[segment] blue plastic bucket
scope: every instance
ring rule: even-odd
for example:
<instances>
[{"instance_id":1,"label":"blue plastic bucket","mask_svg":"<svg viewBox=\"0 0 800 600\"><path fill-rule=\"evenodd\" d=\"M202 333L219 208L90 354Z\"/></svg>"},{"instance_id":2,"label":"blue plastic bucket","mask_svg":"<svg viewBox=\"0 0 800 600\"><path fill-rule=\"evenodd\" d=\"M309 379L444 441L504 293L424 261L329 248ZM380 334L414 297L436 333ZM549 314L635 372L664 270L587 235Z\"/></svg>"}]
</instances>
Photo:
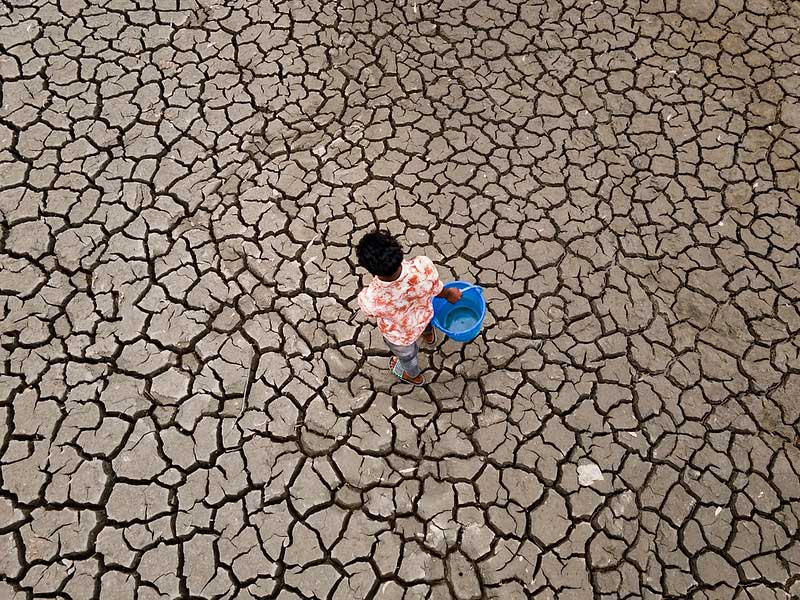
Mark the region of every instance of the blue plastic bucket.
<instances>
[{"instance_id":1,"label":"blue plastic bucket","mask_svg":"<svg viewBox=\"0 0 800 600\"><path fill-rule=\"evenodd\" d=\"M453 304L442 298L433 298L433 305L434 315L432 321L434 326L451 339L458 342L468 342L473 340L479 333L485 318L486 310L486 304L482 289L477 286L463 292L461 299L457 303ZM451 288L464 289L473 285L462 281L453 281L444 285L444 289Z\"/></svg>"}]
</instances>

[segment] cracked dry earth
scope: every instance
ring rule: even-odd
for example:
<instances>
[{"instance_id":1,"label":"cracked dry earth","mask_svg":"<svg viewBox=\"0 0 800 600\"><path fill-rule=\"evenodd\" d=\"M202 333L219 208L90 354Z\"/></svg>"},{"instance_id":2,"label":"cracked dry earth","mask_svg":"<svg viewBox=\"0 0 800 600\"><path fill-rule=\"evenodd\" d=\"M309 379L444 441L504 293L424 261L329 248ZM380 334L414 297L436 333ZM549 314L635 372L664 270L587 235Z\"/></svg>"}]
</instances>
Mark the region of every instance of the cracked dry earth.
<instances>
[{"instance_id":1,"label":"cracked dry earth","mask_svg":"<svg viewBox=\"0 0 800 600\"><path fill-rule=\"evenodd\" d=\"M800 199L800 3L763 0L603 1L280 2L239 0L223 2L13 2L0 6L0 211L0 456L0 599L446 599L787 598L800 596L800 388L798 226ZM430 383L417 390L389 378L387 352L375 328L355 313L357 292L368 278L354 267L352 242L376 223L400 235L412 252L431 255L444 276L482 282L491 311L482 335L468 346L447 342L424 357Z\"/></svg>"}]
</instances>

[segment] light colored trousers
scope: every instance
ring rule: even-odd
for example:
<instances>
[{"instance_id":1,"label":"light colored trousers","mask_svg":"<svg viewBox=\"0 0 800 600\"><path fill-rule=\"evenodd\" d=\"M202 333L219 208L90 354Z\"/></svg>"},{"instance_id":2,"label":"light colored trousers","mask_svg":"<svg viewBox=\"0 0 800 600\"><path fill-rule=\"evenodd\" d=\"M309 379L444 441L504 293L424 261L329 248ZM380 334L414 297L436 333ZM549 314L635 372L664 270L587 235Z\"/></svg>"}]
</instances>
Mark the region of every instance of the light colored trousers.
<instances>
[{"instance_id":1,"label":"light colored trousers","mask_svg":"<svg viewBox=\"0 0 800 600\"><path fill-rule=\"evenodd\" d=\"M419 375L421 371L419 367L418 356L419 351L418 344L415 342L409 345L398 345L390 342L384 338L385 342L394 356L396 356L401 366L408 375L413 378ZM433 327L429 324L425 331L427 333Z\"/></svg>"},{"instance_id":2,"label":"light colored trousers","mask_svg":"<svg viewBox=\"0 0 800 600\"><path fill-rule=\"evenodd\" d=\"M385 340L386 343L393 355L397 357L401 366L408 375L413 378L420 374L420 370L418 360L418 346L416 342L409 345L397 345Z\"/></svg>"}]
</instances>

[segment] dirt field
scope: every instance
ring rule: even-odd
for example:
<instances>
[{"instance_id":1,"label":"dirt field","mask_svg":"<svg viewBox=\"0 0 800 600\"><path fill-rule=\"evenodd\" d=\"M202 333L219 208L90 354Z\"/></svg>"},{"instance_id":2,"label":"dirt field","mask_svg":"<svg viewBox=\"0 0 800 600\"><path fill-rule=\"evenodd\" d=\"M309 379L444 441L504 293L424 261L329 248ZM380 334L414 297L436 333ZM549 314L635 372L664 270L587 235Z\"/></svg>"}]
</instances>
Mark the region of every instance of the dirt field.
<instances>
[{"instance_id":1,"label":"dirt field","mask_svg":"<svg viewBox=\"0 0 800 600\"><path fill-rule=\"evenodd\" d=\"M787 599L800 597L800 3L763 0L590 0L290 1L20 1L0 4L0 600L330 599L437 600ZM447 341L421 358L429 383L416 390L392 378L382 337L356 310L356 294L370 278L354 267L353 242L376 225L399 235L411 254L430 255L444 279L476 281L486 287L490 313L480 338L468 345Z\"/></svg>"}]
</instances>

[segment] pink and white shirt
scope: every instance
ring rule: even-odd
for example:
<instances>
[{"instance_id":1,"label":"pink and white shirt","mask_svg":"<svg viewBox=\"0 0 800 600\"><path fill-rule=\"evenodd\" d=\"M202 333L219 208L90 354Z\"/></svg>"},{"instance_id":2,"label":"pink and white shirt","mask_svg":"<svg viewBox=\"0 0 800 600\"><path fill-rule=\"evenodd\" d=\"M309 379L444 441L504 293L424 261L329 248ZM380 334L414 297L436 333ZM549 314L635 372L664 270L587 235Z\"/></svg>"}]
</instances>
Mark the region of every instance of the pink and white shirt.
<instances>
[{"instance_id":1,"label":"pink and white shirt","mask_svg":"<svg viewBox=\"0 0 800 600\"><path fill-rule=\"evenodd\" d=\"M422 256L402 262L402 272L398 279L388 282L375 278L358 294L358 304L364 315L377 319L378 328L388 342L399 345L409 345L414 343L423 332L433 317L432 298L442 292L443 286L433 262L427 257Z\"/></svg>"}]
</instances>

